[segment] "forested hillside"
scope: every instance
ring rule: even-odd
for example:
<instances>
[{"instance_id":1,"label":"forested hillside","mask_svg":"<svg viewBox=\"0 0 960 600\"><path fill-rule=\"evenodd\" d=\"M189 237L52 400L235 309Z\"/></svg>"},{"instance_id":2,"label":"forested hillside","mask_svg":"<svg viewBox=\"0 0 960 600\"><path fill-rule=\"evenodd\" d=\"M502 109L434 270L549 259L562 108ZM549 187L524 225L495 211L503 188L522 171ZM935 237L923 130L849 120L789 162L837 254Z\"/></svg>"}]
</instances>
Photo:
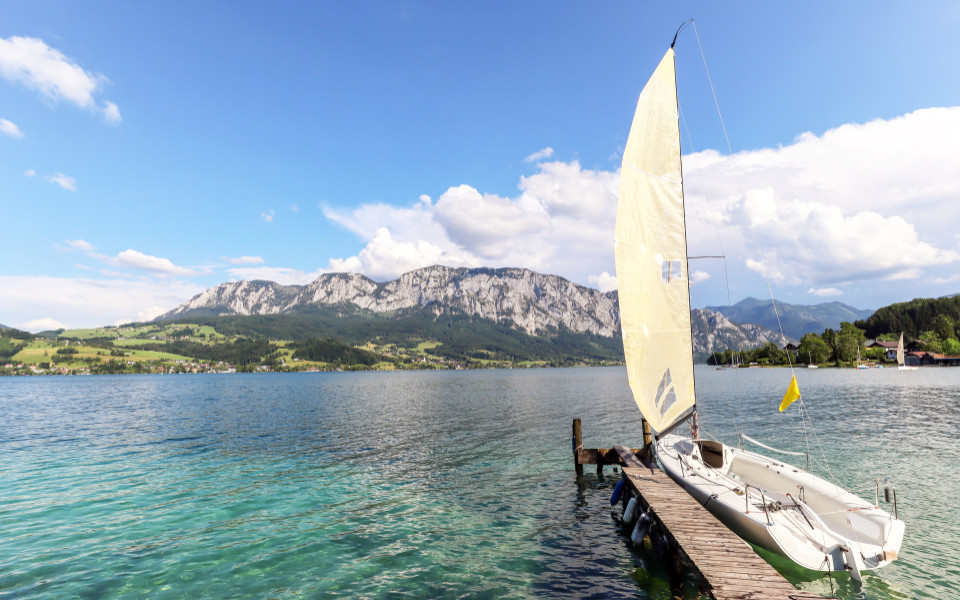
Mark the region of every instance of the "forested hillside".
<instances>
[{"instance_id":1,"label":"forested hillside","mask_svg":"<svg viewBox=\"0 0 960 600\"><path fill-rule=\"evenodd\" d=\"M876 337L884 333L896 333L903 332L905 336L912 338L921 337L922 332L935 331L942 340L957 338L955 328L960 319L960 296L951 296L938 298L920 298L883 307L879 309L867 319L854 322L857 326L863 329L868 337Z\"/></svg>"}]
</instances>

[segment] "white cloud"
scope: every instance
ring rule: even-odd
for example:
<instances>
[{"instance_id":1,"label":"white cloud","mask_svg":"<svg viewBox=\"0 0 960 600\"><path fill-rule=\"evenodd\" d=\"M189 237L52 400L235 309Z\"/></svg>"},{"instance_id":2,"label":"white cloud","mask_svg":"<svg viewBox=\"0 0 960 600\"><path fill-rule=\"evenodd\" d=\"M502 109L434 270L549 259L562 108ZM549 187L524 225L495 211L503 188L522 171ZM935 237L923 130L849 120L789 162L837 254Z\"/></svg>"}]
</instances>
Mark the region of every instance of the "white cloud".
<instances>
[{"instance_id":1,"label":"white cloud","mask_svg":"<svg viewBox=\"0 0 960 600\"><path fill-rule=\"evenodd\" d=\"M36 175L36 171L32 169L28 169L28 170L24 172L24 176L29 177L33 177Z\"/></svg>"},{"instance_id":2,"label":"white cloud","mask_svg":"<svg viewBox=\"0 0 960 600\"><path fill-rule=\"evenodd\" d=\"M86 253L90 253L96 250L96 247L85 241L86 240L78 239L76 240L66 240L66 244L72 248L82 251Z\"/></svg>"},{"instance_id":3,"label":"white cloud","mask_svg":"<svg viewBox=\"0 0 960 600\"><path fill-rule=\"evenodd\" d=\"M844 294L841 290L832 287L826 288L811 288L806 292L813 295L824 297L837 296Z\"/></svg>"},{"instance_id":4,"label":"white cloud","mask_svg":"<svg viewBox=\"0 0 960 600\"><path fill-rule=\"evenodd\" d=\"M64 189L71 191L76 191L75 179L62 173L57 174L49 177L49 180L60 185Z\"/></svg>"},{"instance_id":5,"label":"white cloud","mask_svg":"<svg viewBox=\"0 0 960 600\"><path fill-rule=\"evenodd\" d=\"M276 282L285 285L303 285L313 281L326 271L322 269L314 272L307 272L293 268L275 267L240 267L228 269L227 271L231 277L237 280L263 280Z\"/></svg>"},{"instance_id":6,"label":"white cloud","mask_svg":"<svg viewBox=\"0 0 960 600\"><path fill-rule=\"evenodd\" d=\"M549 158L552 157L554 151L553 148L548 146L526 157L525 162L535 162L545 158Z\"/></svg>"},{"instance_id":7,"label":"white cloud","mask_svg":"<svg viewBox=\"0 0 960 600\"><path fill-rule=\"evenodd\" d=\"M608 292L617 289L617 280L615 275L612 275L605 271L604 271L597 275L591 275L588 277L588 281L595 286L602 292Z\"/></svg>"},{"instance_id":8,"label":"white cloud","mask_svg":"<svg viewBox=\"0 0 960 600\"><path fill-rule=\"evenodd\" d=\"M613 271L612 233L615 214L617 173L584 170L576 163L539 163L539 173L520 179L519 194L512 198L483 193L468 185L452 186L434 202L427 194L408 207L398 207L382 204L363 205L350 211L343 211L323 206L324 216L358 235L368 245L355 256L331 260L330 270L351 270L376 278L393 278L408 270L438 263L453 266L522 266L544 272L561 274L573 280L584 283L599 270Z\"/></svg>"},{"instance_id":9,"label":"white cloud","mask_svg":"<svg viewBox=\"0 0 960 600\"><path fill-rule=\"evenodd\" d=\"M404 242L395 240L387 228L380 228L372 240L361 251L358 256L344 259L331 259L328 271L339 272L360 272L372 278L382 280L393 279L406 272L422 267L434 265L442 265L455 267L466 266L472 267L481 266L476 257L464 252L448 252L438 246L426 241Z\"/></svg>"},{"instance_id":10,"label":"white cloud","mask_svg":"<svg viewBox=\"0 0 960 600\"><path fill-rule=\"evenodd\" d=\"M0 119L0 132L12 138L23 138L24 134L20 130L17 125L8 120L4 119Z\"/></svg>"},{"instance_id":11,"label":"white cloud","mask_svg":"<svg viewBox=\"0 0 960 600\"><path fill-rule=\"evenodd\" d=\"M137 314L137 322L144 322L152 320L170 310L170 308L164 308L160 306L149 306ZM120 320L113 323L116 325L120 325L129 322L128 320Z\"/></svg>"},{"instance_id":12,"label":"white cloud","mask_svg":"<svg viewBox=\"0 0 960 600\"><path fill-rule=\"evenodd\" d=\"M21 276L0 276L0 306L4 306L4 323L24 328L36 320L49 318L54 320L58 328L64 326L69 328L94 327L112 323L137 321L163 307L164 312L173 309L204 289L194 284L168 280L161 281L144 279L124 280L114 279L106 280ZM49 328L42 325L28 330L36 331Z\"/></svg>"},{"instance_id":13,"label":"white cloud","mask_svg":"<svg viewBox=\"0 0 960 600\"><path fill-rule=\"evenodd\" d=\"M289 208L292 212L297 213L299 213L300 209L298 205L299 204L292 204Z\"/></svg>"},{"instance_id":14,"label":"white cloud","mask_svg":"<svg viewBox=\"0 0 960 600\"><path fill-rule=\"evenodd\" d=\"M517 200L482 194L470 186L461 185L449 189L438 199L433 214L433 220L441 225L450 239L457 244L487 258L497 259L517 251L517 246L533 232L542 230L549 225L549 216L542 205L529 195L523 195Z\"/></svg>"},{"instance_id":15,"label":"white cloud","mask_svg":"<svg viewBox=\"0 0 960 600\"><path fill-rule=\"evenodd\" d=\"M263 220L268 223L273 221L274 217L274 210L270 209L268 212L264 212L260 215Z\"/></svg>"},{"instance_id":16,"label":"white cloud","mask_svg":"<svg viewBox=\"0 0 960 600\"><path fill-rule=\"evenodd\" d=\"M728 157L709 150L685 157L687 219L692 255L720 253L716 245L715 217L728 256L784 285L803 285L816 290L858 281L885 281L922 278L960 259L956 250L955 225L960 219L960 137L943 135L944 131L960 131L960 107L923 109L894 119L842 126L818 136L806 132L787 147L742 152ZM712 216L703 195L709 196ZM764 256L758 255L754 235Z\"/></svg>"},{"instance_id":17,"label":"white cloud","mask_svg":"<svg viewBox=\"0 0 960 600\"><path fill-rule=\"evenodd\" d=\"M119 253L115 256L110 256L102 253L96 252L97 248L85 240L65 240L68 250L77 250L111 267L131 269L139 271L145 271L149 274L162 277L179 276L186 277L210 273L210 269L195 269L177 266L170 259L149 255L132 249L128 249ZM109 271L105 270L101 273L110 277L131 277L129 273L118 271ZM243 257L231 260L239 260L255 261L260 257Z\"/></svg>"},{"instance_id":18,"label":"white cloud","mask_svg":"<svg viewBox=\"0 0 960 600\"><path fill-rule=\"evenodd\" d=\"M19 83L30 89L40 92L42 96L53 101L66 100L81 108L101 111L108 122L115 123L120 121L120 114L116 104L106 100L101 108L97 106L94 95L108 79L101 74L88 72L57 50L48 46L39 38L13 36L8 39L0 38L0 76L14 83Z\"/></svg>"},{"instance_id":19,"label":"white cloud","mask_svg":"<svg viewBox=\"0 0 960 600\"><path fill-rule=\"evenodd\" d=\"M692 272L691 271L689 279L690 285L696 285L696 284L707 280L711 278L711 275L708 273L700 270L696 270Z\"/></svg>"},{"instance_id":20,"label":"white cloud","mask_svg":"<svg viewBox=\"0 0 960 600\"><path fill-rule=\"evenodd\" d=\"M130 268L147 271L154 274L166 276L189 276L197 274L194 270L174 265L169 259L148 255L132 249L128 249L121 252L114 258L110 259L109 263L121 267Z\"/></svg>"},{"instance_id":21,"label":"white cloud","mask_svg":"<svg viewBox=\"0 0 960 600\"><path fill-rule=\"evenodd\" d=\"M119 124L122 119L117 105L109 101L105 101L103 110L105 121L110 124Z\"/></svg>"},{"instance_id":22,"label":"white cloud","mask_svg":"<svg viewBox=\"0 0 960 600\"><path fill-rule=\"evenodd\" d=\"M960 219L960 136L943 136L943 131L960 131L960 107L922 110L891 120L841 126L822 135L803 134L791 145L723 156L711 150L684 157L690 256L726 255L733 283L750 280L738 288L766 288L758 278L746 276L747 271L765 271L778 284L818 290L840 289L855 281L892 281L922 277L929 282L944 280L944 270L960 260L955 225ZM613 273L612 235L620 173L583 169L578 162L537 162L537 173L520 178L517 195L506 197L459 184L448 189L435 201L426 195L408 206L369 204L347 211L324 206L324 216L358 235L367 245L357 255L330 261L331 270L353 270L376 278L398 276L402 270L454 259L460 265L519 266L562 275L574 281L600 285L599 273ZM720 293L723 278L708 265L692 274L693 282L704 288L702 294ZM715 222L725 248L719 249Z\"/></svg>"},{"instance_id":23,"label":"white cloud","mask_svg":"<svg viewBox=\"0 0 960 600\"><path fill-rule=\"evenodd\" d=\"M17 326L18 329L35 333L42 331L51 331L61 329L66 329L69 327L58 320L48 317L44 317L28 321Z\"/></svg>"},{"instance_id":24,"label":"white cloud","mask_svg":"<svg viewBox=\"0 0 960 600\"><path fill-rule=\"evenodd\" d=\"M265 262L263 258L258 256L242 256L238 257L222 257L223 260L231 264L237 264L246 265L261 264Z\"/></svg>"}]
</instances>

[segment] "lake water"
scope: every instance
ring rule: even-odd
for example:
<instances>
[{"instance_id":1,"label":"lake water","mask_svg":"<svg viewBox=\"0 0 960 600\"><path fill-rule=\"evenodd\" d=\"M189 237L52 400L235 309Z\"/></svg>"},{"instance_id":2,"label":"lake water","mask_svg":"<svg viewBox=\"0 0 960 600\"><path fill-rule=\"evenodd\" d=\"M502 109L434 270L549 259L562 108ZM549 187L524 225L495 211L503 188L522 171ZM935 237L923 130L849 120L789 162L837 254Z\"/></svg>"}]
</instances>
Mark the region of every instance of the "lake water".
<instances>
[{"instance_id":1,"label":"lake water","mask_svg":"<svg viewBox=\"0 0 960 600\"><path fill-rule=\"evenodd\" d=\"M610 468L599 479L591 466L577 482L571 459L570 420L582 417L585 447L640 444L640 419L620 367L510 371L0 378L0 598L671 598L664 566L650 548L632 548L608 499L617 479ZM802 433L796 411L776 412L790 375L786 369L725 371L697 367L702 422L710 434L733 443L738 421L749 435L776 446L825 456L836 479L872 499L874 475L889 476L897 486L900 516L908 526L900 560L876 573L867 573L861 590L845 574L814 578L776 562L790 580L805 589L857 599L960 598L960 517L958 511L960 369L929 369L902 374L894 370L796 370L804 401L816 423L816 435ZM698 598L697 583L686 581L684 596Z\"/></svg>"}]
</instances>

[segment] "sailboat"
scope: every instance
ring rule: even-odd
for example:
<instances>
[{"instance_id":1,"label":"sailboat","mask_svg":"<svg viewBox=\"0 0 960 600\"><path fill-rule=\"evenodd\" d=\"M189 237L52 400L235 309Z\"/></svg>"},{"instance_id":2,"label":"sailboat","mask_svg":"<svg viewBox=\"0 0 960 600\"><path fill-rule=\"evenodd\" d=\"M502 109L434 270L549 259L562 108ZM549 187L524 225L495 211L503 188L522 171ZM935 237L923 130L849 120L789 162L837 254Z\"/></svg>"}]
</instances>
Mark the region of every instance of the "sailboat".
<instances>
[{"instance_id":1,"label":"sailboat","mask_svg":"<svg viewBox=\"0 0 960 600\"><path fill-rule=\"evenodd\" d=\"M905 357L903 339L903 333L901 332L898 345L897 351L898 371L912 371L919 370L919 366L909 366L905 364Z\"/></svg>"},{"instance_id":2,"label":"sailboat","mask_svg":"<svg viewBox=\"0 0 960 600\"><path fill-rule=\"evenodd\" d=\"M861 360L860 349L859 344L858 342L857 351L857 358L856 369L860 370L864 370L869 368L867 365L862 363Z\"/></svg>"},{"instance_id":3,"label":"sailboat","mask_svg":"<svg viewBox=\"0 0 960 600\"><path fill-rule=\"evenodd\" d=\"M904 523L897 518L895 488L893 514L878 508L882 483L887 498L892 486L877 478L877 501L868 502L834 484L788 463L699 436L692 348L684 199L674 52L672 43L641 93L623 156L615 232L615 254L622 328L629 383L639 409L653 432L652 449L661 468L742 539L792 560L796 564L814 571L848 571L859 580L861 571L882 567L897 558L904 533ZM691 438L674 433L684 422L690 424ZM774 450L741 433L740 439Z\"/></svg>"}]
</instances>

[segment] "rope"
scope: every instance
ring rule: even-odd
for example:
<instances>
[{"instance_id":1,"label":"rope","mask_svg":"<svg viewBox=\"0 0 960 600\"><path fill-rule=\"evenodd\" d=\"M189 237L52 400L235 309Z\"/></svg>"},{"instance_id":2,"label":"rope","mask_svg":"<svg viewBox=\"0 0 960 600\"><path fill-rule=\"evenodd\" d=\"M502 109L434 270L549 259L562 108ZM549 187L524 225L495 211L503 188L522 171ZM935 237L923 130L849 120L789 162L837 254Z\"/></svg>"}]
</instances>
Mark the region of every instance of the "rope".
<instances>
[{"instance_id":1,"label":"rope","mask_svg":"<svg viewBox=\"0 0 960 600\"><path fill-rule=\"evenodd\" d=\"M771 447L760 442L750 437L743 433L740 433L741 437L759 446L771 451L778 452L783 454L801 456L807 456L807 453L790 451L783 450Z\"/></svg>"}]
</instances>

